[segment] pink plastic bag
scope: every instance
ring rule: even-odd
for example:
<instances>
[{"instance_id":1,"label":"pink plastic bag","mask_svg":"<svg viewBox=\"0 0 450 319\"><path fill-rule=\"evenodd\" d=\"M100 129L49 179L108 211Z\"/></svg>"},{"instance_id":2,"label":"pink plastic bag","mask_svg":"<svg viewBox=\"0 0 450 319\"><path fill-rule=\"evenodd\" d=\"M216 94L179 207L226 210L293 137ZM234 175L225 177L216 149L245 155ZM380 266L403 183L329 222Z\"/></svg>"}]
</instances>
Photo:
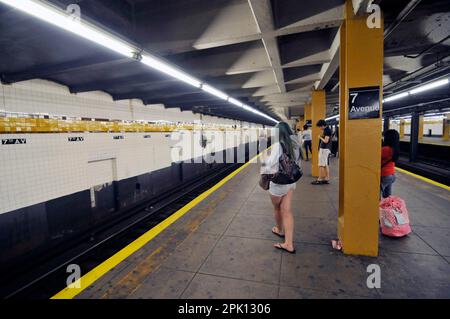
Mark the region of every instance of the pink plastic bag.
<instances>
[{"instance_id":1,"label":"pink plastic bag","mask_svg":"<svg viewBox=\"0 0 450 319\"><path fill-rule=\"evenodd\" d=\"M391 196L380 201L380 222L382 234L387 236L394 237L402 237L408 235L411 231L410 222L408 212L404 200L399 197L395 196Z\"/></svg>"}]
</instances>

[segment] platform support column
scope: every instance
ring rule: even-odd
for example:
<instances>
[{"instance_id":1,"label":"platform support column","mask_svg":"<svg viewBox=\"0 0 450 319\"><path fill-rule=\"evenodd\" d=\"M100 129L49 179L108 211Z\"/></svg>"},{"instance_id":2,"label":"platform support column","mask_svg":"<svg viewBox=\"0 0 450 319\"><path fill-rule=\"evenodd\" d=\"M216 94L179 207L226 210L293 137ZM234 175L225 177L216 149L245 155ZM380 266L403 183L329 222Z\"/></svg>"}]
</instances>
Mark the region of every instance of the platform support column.
<instances>
[{"instance_id":1,"label":"platform support column","mask_svg":"<svg viewBox=\"0 0 450 319\"><path fill-rule=\"evenodd\" d=\"M318 136L322 134L321 130L316 125L317 122L322 119L325 119L326 105L326 95L324 90L316 90L312 92L311 112L312 130L312 155L311 159L312 171L312 177L318 177L319 175L318 156L319 140Z\"/></svg>"},{"instance_id":2,"label":"platform support column","mask_svg":"<svg viewBox=\"0 0 450 319\"><path fill-rule=\"evenodd\" d=\"M338 238L343 240L345 232L344 231L344 199L346 195L345 184L345 151L345 143L346 113L339 113L339 137L338 141L339 145L339 197L338 220ZM341 44L340 49L339 76L340 81L339 86L339 107L341 112L346 102L346 94L347 90L345 78L346 76L346 46ZM346 36L346 23L344 22L339 29L341 43L345 42Z\"/></svg>"},{"instance_id":3,"label":"platform support column","mask_svg":"<svg viewBox=\"0 0 450 319\"><path fill-rule=\"evenodd\" d=\"M340 165L338 236L343 245L343 253L350 254L373 256L378 256L379 211L381 144L382 122L381 118L383 59L383 27L369 29L367 22L368 15L355 16L351 0L347 0L345 7L345 19L340 30L340 47L341 51L340 80ZM354 105L356 97L350 98L350 90L368 90L372 92L379 90L379 94L374 98L372 97L373 105L379 105L380 109L373 118L365 114L357 119L349 119L350 104ZM361 109L365 109L365 102L361 102Z\"/></svg>"},{"instance_id":4,"label":"platform support column","mask_svg":"<svg viewBox=\"0 0 450 319\"><path fill-rule=\"evenodd\" d=\"M404 139L405 133L405 121L404 119L400 119L399 128L399 130L400 140Z\"/></svg>"},{"instance_id":5,"label":"platform support column","mask_svg":"<svg viewBox=\"0 0 450 319\"><path fill-rule=\"evenodd\" d=\"M304 122L305 122L304 120L304 116L301 116L298 121L297 124L297 128L296 126L297 130L303 131L301 130L303 130Z\"/></svg>"},{"instance_id":6,"label":"platform support column","mask_svg":"<svg viewBox=\"0 0 450 319\"><path fill-rule=\"evenodd\" d=\"M411 121L410 140L410 152L409 161L411 162L415 162L417 158L418 145L419 139L420 121L420 117L418 113L413 113L411 117Z\"/></svg>"},{"instance_id":7,"label":"platform support column","mask_svg":"<svg viewBox=\"0 0 450 319\"><path fill-rule=\"evenodd\" d=\"M423 116L419 116L419 125L418 138L420 141L423 140L424 130L424 118Z\"/></svg>"},{"instance_id":8,"label":"platform support column","mask_svg":"<svg viewBox=\"0 0 450 319\"><path fill-rule=\"evenodd\" d=\"M447 113L443 120L443 140L445 141L449 141L450 139L450 113Z\"/></svg>"},{"instance_id":9,"label":"platform support column","mask_svg":"<svg viewBox=\"0 0 450 319\"><path fill-rule=\"evenodd\" d=\"M387 115L386 117L385 115L383 125L383 130L384 132L390 129L390 119Z\"/></svg>"},{"instance_id":10,"label":"platform support column","mask_svg":"<svg viewBox=\"0 0 450 319\"><path fill-rule=\"evenodd\" d=\"M304 110L304 119L306 125L308 121L311 121L311 104L309 103L305 103Z\"/></svg>"}]
</instances>

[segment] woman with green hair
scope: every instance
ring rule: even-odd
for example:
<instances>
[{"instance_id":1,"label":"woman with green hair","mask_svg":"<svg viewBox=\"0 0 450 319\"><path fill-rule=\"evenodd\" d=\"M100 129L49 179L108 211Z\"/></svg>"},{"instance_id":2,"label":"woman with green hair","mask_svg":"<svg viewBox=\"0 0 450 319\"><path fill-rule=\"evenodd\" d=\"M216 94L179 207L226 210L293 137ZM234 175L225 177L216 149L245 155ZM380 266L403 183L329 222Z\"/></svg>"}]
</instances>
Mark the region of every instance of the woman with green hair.
<instances>
[{"instance_id":1,"label":"woman with green hair","mask_svg":"<svg viewBox=\"0 0 450 319\"><path fill-rule=\"evenodd\" d=\"M295 248L293 244L294 223L294 219L291 207L293 192L296 187L296 183L288 184L277 184L271 181L269 185L269 191L274 210L274 214L276 226L272 227L272 232L276 235L284 239L284 243L276 243L274 247L291 253L295 253ZM275 127L275 139L272 143L270 152L263 161L261 169L261 174L276 174L279 170L279 160L283 153L285 154L299 166L301 154L297 136L293 132L289 125L284 122L279 122Z\"/></svg>"}]
</instances>

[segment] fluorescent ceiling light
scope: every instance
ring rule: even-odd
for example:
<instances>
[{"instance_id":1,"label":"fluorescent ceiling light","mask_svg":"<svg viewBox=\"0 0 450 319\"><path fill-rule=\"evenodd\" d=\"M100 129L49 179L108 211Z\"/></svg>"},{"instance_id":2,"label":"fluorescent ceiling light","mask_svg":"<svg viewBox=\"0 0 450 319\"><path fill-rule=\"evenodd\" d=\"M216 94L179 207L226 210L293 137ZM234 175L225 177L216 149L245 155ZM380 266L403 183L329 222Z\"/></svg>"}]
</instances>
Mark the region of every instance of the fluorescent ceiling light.
<instances>
[{"instance_id":1,"label":"fluorescent ceiling light","mask_svg":"<svg viewBox=\"0 0 450 319\"><path fill-rule=\"evenodd\" d=\"M447 78L448 79L444 79L427 84L419 87L410 91L410 94L415 94L430 90L447 84L449 83L449 79Z\"/></svg>"},{"instance_id":2,"label":"fluorescent ceiling light","mask_svg":"<svg viewBox=\"0 0 450 319\"><path fill-rule=\"evenodd\" d=\"M256 110L252 108L247 105L244 104L242 105L243 109L244 109L251 112L257 111Z\"/></svg>"},{"instance_id":3,"label":"fluorescent ceiling light","mask_svg":"<svg viewBox=\"0 0 450 319\"><path fill-rule=\"evenodd\" d=\"M75 19L68 13L46 2L37 0L0 0L0 2L10 6L67 31L109 49L126 57L136 59L136 53L141 51L141 50L104 30L80 19ZM233 98L229 98L226 94L206 84L202 85L201 81L149 54L143 53L141 62L150 67L191 85L211 94L221 99L226 100L233 104L277 123L275 119L250 107L244 105L240 102Z\"/></svg>"},{"instance_id":4,"label":"fluorescent ceiling light","mask_svg":"<svg viewBox=\"0 0 450 319\"><path fill-rule=\"evenodd\" d=\"M228 102L235 105L239 107L242 107L243 105L244 104L239 101L235 99L230 97L228 100Z\"/></svg>"},{"instance_id":5,"label":"fluorescent ceiling light","mask_svg":"<svg viewBox=\"0 0 450 319\"><path fill-rule=\"evenodd\" d=\"M326 118L325 121L329 121L334 119L338 119L340 115L338 113L337 115Z\"/></svg>"},{"instance_id":6,"label":"fluorescent ceiling light","mask_svg":"<svg viewBox=\"0 0 450 319\"><path fill-rule=\"evenodd\" d=\"M226 100L228 99L228 95L216 89L209 85L205 84L203 84L201 88L206 92L207 92L221 99Z\"/></svg>"},{"instance_id":7,"label":"fluorescent ceiling light","mask_svg":"<svg viewBox=\"0 0 450 319\"><path fill-rule=\"evenodd\" d=\"M263 113L247 105L243 104L242 107L246 110L256 114L274 122L274 123L278 123L279 121L276 120L266 114Z\"/></svg>"},{"instance_id":8,"label":"fluorescent ceiling light","mask_svg":"<svg viewBox=\"0 0 450 319\"><path fill-rule=\"evenodd\" d=\"M425 120L429 121L430 120L442 120L446 118L445 116L441 115L436 115L434 116L425 116Z\"/></svg>"},{"instance_id":9,"label":"fluorescent ceiling light","mask_svg":"<svg viewBox=\"0 0 450 319\"><path fill-rule=\"evenodd\" d=\"M383 102L385 103L396 100L403 98L408 96L409 94L408 92L404 92L399 94L393 95L392 95L384 99Z\"/></svg>"},{"instance_id":10,"label":"fluorescent ceiling light","mask_svg":"<svg viewBox=\"0 0 450 319\"><path fill-rule=\"evenodd\" d=\"M144 64L150 67L166 74L186 83L196 87L200 89L201 82L198 80L177 69L162 61L154 57L147 55L143 55L141 61Z\"/></svg>"},{"instance_id":11,"label":"fluorescent ceiling light","mask_svg":"<svg viewBox=\"0 0 450 319\"><path fill-rule=\"evenodd\" d=\"M429 114L424 114L425 117L440 116L444 116L444 113L427 113Z\"/></svg>"},{"instance_id":12,"label":"fluorescent ceiling light","mask_svg":"<svg viewBox=\"0 0 450 319\"><path fill-rule=\"evenodd\" d=\"M392 95L384 99L383 102L386 103L406 97L411 94L415 94L430 90L447 84L449 83L449 79L447 78L448 79L444 79L427 84L418 87L407 92L400 93L398 94Z\"/></svg>"},{"instance_id":13,"label":"fluorescent ceiling light","mask_svg":"<svg viewBox=\"0 0 450 319\"><path fill-rule=\"evenodd\" d=\"M136 50L134 47L119 39L109 35L96 27L84 21L74 19L67 13L57 8L41 2L30 0L0 0L0 2L31 15L79 36L86 39L101 45L118 53L127 57L132 58L133 54Z\"/></svg>"}]
</instances>

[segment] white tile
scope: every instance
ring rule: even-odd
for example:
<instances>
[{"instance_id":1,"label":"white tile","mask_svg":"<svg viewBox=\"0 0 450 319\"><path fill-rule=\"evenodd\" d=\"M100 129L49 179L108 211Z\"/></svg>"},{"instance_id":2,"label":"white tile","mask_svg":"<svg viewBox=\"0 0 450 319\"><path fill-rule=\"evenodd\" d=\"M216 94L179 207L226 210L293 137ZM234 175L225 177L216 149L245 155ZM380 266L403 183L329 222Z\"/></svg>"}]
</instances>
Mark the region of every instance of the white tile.
<instances>
[{"instance_id":1,"label":"white tile","mask_svg":"<svg viewBox=\"0 0 450 319\"><path fill-rule=\"evenodd\" d=\"M170 138L166 137L167 133L145 133L151 135L151 139L143 139L143 133L125 133L125 140L114 140L113 136L119 133L76 133L77 136L84 136L84 142L68 142L67 137L75 134L4 134L11 137L24 137L28 140L26 145L16 145L0 146L0 213L6 212L66 195L89 188L91 184L111 179L110 172L103 169L89 169L89 161L103 159L114 159L117 170L115 178L122 179L170 166L172 161L170 143ZM176 109L165 109L163 105L143 105L140 100L114 102L108 94L101 92L92 92L72 95L66 87L44 80L32 80L9 85L0 85L0 109L11 112L37 113L75 117L105 118L127 120L134 119L155 121L160 120L192 122L200 119L200 115ZM233 125L238 122L203 115L204 123L220 123ZM226 139L226 147L233 147L233 139ZM201 155L203 150L197 148L195 156ZM199 144L199 135L193 143Z\"/></svg>"}]
</instances>

